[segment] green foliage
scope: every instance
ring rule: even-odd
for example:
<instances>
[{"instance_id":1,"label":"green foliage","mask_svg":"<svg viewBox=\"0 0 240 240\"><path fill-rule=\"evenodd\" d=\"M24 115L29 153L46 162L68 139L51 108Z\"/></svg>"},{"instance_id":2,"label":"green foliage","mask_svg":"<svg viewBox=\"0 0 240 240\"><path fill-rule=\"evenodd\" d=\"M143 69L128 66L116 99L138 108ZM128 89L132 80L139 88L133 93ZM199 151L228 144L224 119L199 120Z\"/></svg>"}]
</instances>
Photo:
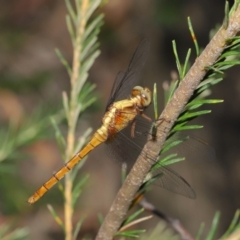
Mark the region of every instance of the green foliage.
<instances>
[{"instance_id":1,"label":"green foliage","mask_svg":"<svg viewBox=\"0 0 240 240\"><path fill-rule=\"evenodd\" d=\"M32 115L22 120L21 124L17 124L13 121L5 128L2 127L0 131L0 162L1 182L0 186L2 194L2 202L8 203L3 207L3 214L10 214L22 212L26 206L25 202L27 193L24 190L25 187L23 183L18 181L20 176L16 174L19 161L26 158L27 153L23 153L22 148L32 144L42 138L46 138L50 136L50 131L49 131L51 124L48 117L50 113L53 114L55 121L58 123L62 121L63 115L61 111L53 113L53 111L46 110L42 107L38 107ZM25 228L17 228L13 230L11 224L5 224L0 225L0 239L15 240L28 239L28 230ZM6 177L8 178L6 182Z\"/></svg>"},{"instance_id":2,"label":"green foliage","mask_svg":"<svg viewBox=\"0 0 240 240\"><path fill-rule=\"evenodd\" d=\"M180 138L178 136L181 131L198 129L204 126L189 124L190 121L202 115L210 113L212 110L197 110L204 105L214 104L223 102L223 100L215 99L206 99L206 97L210 95L210 88L222 81L226 70L232 67L240 64L239 58L240 54L240 38L238 36L228 40L227 44L223 52L213 66L206 66L207 73L206 75L197 88L182 112L173 126L161 152L160 156L176 146L189 139L188 137ZM183 64L180 62L175 41L173 41L173 51L175 56L179 77L179 79L171 82L165 93L165 102L168 103L178 86L180 82L185 76L191 65L190 61L191 49L188 50ZM180 158L175 154L171 154L161 159L153 166L152 170L155 170L164 166L172 164L176 162L184 160L184 158ZM219 221L220 214L216 212L211 229L206 239L210 240L214 238ZM199 47L191 23L190 18L188 18L189 29L195 46L196 54L197 58L199 54ZM148 184L156 180L156 177L161 177L161 173L157 176L154 176L146 181L139 190L138 194L143 193L147 190ZM235 217L229 231L236 227L236 215ZM157 101L156 92L154 89L153 95L154 105ZM158 238L164 239L164 234L159 232ZM196 239L200 239L202 229L200 227L200 232ZM229 18L225 18L224 22L227 24ZM140 239L152 239L148 236ZM156 105L154 109L156 116ZM173 239L168 236L166 239ZM128 218L124 221L128 223ZM228 9L227 4L225 9ZM230 13L226 10L228 15Z\"/></svg>"},{"instance_id":3,"label":"green foliage","mask_svg":"<svg viewBox=\"0 0 240 240\"><path fill-rule=\"evenodd\" d=\"M216 213L213 219L212 224L212 225L208 234L206 238L206 240L210 240L214 239L216 233L217 227L219 223L220 216L220 212L216 212Z\"/></svg>"},{"instance_id":4,"label":"green foliage","mask_svg":"<svg viewBox=\"0 0 240 240\"><path fill-rule=\"evenodd\" d=\"M152 240L159 239L160 236L162 238L160 239L175 240L180 239L180 237L170 229L167 226L165 222L161 221L153 230L141 235L140 240L146 240L144 239ZM238 210L237 210L232 221L227 230L223 236L219 238L220 240L235 239L239 239L240 235L240 211ZM220 211L216 212L212 222L212 224L208 233L206 237L203 237L202 235L205 224L203 222L200 227L197 236L193 239L199 240L203 239L208 240L213 240L217 238L215 238L216 232L220 223Z\"/></svg>"},{"instance_id":5,"label":"green foliage","mask_svg":"<svg viewBox=\"0 0 240 240\"><path fill-rule=\"evenodd\" d=\"M2 123L2 126L0 130L0 174L1 172L0 189L2 194L1 201L5 205L2 209L2 214L7 215L21 213L25 210L26 206L27 191L26 190L26 184L19 180L21 177L18 172L18 168L22 162L21 161L30 157L24 149L40 139L45 139L51 137L51 123L49 120L49 115L52 115L57 123L61 122L64 116L62 111L41 105L35 108L34 112L29 115L24 116L19 123L12 118L8 124ZM18 76L11 75L11 76L4 75L1 80L1 87L18 93L19 94L24 94L40 88L49 80L49 73L39 73L28 78L22 78ZM0 239L12 240L15 239L28 239L28 229L24 228L17 228L13 230L12 224L4 223L0 226ZM15 78L18 78L18 84L15 83Z\"/></svg>"},{"instance_id":6,"label":"green foliage","mask_svg":"<svg viewBox=\"0 0 240 240\"><path fill-rule=\"evenodd\" d=\"M227 230L222 237L220 237L221 240L228 239L239 239L240 237L240 231L239 233L240 227L240 210L237 210L232 221ZM220 222L220 211L216 212L212 222L212 224L209 231L207 235L204 239L207 240L214 240L216 232L219 227L218 226ZM204 228L204 224L202 224L196 237L196 240L198 240L203 239L202 234ZM235 236L233 235L236 234Z\"/></svg>"},{"instance_id":7,"label":"green foliage","mask_svg":"<svg viewBox=\"0 0 240 240\"><path fill-rule=\"evenodd\" d=\"M11 159L18 159L21 154L18 150L22 147L26 146L33 143L38 139L42 138L46 138L47 129L49 131L50 122L48 116L42 119L43 113L48 113L40 108L33 113L31 117L27 118L23 122L20 126L16 125L14 122L10 122L7 129L1 128L0 133L0 162L2 162ZM60 112L53 115L56 121L56 122L60 122L63 118L63 114Z\"/></svg>"},{"instance_id":8,"label":"green foliage","mask_svg":"<svg viewBox=\"0 0 240 240\"><path fill-rule=\"evenodd\" d=\"M165 144L161 152L161 154L166 152L177 145L186 140L186 139L177 139L173 136L181 131L190 130L195 130L204 127L200 125L190 125L188 122L204 114L207 114L211 112L211 110L204 110L198 111L197 109L202 106L208 104L214 104L223 102L223 100L213 99L205 99L210 93L209 88L222 81L224 76L223 72L233 66L239 65L240 45L240 37L234 37L233 39L229 39L226 47L222 54L212 67L208 66L205 68L208 69L208 73L199 85L190 99L185 108L175 123ZM176 61L180 80L175 80L177 81L171 83L168 90L165 94L166 98L166 102L168 102L172 96L182 78L184 78L186 72L191 64L189 62L189 51L188 51L183 67L179 60L178 55L176 49L176 43L173 44L174 53L176 57ZM174 155L169 163L175 162L176 160ZM191 35L193 31L191 28Z\"/></svg>"},{"instance_id":9,"label":"green foliage","mask_svg":"<svg viewBox=\"0 0 240 240\"><path fill-rule=\"evenodd\" d=\"M165 240L180 240L180 237L169 228L167 228L167 226L165 222L161 221L162 222L159 222L155 228L151 230L144 234L143 233L139 239L140 240L154 240L158 239Z\"/></svg>"},{"instance_id":10,"label":"green foliage","mask_svg":"<svg viewBox=\"0 0 240 240\"><path fill-rule=\"evenodd\" d=\"M85 218L83 217L79 219L76 224L75 229L73 233L73 240L77 240L78 235L80 231L80 230Z\"/></svg>"},{"instance_id":11,"label":"green foliage","mask_svg":"<svg viewBox=\"0 0 240 240\"><path fill-rule=\"evenodd\" d=\"M84 185L87 181L89 177L89 175L84 175L86 176L82 177L80 181L78 179L78 181L74 187L73 189L72 196L73 194L72 205L73 205L72 207L74 208L77 201L79 197L82 192L82 189Z\"/></svg>"},{"instance_id":12,"label":"green foliage","mask_svg":"<svg viewBox=\"0 0 240 240\"><path fill-rule=\"evenodd\" d=\"M35 92L39 93L42 88L53 79L50 73L46 71L42 71L40 72L34 73L31 75L27 77L26 76L22 77L13 73L5 73L1 74L1 76L0 87L4 89L9 89L13 92L20 94L31 94L32 92L37 93Z\"/></svg>"},{"instance_id":13,"label":"green foliage","mask_svg":"<svg viewBox=\"0 0 240 240\"><path fill-rule=\"evenodd\" d=\"M25 228L16 228L15 230L11 230L9 225L3 224L0 227L0 239L3 240L27 240L28 238L28 230Z\"/></svg>"},{"instance_id":14,"label":"green foliage","mask_svg":"<svg viewBox=\"0 0 240 240\"><path fill-rule=\"evenodd\" d=\"M188 25L191 36L195 46L196 56L199 56L200 51L199 48L196 36L195 35L192 25L190 17L187 18L188 22Z\"/></svg>"},{"instance_id":15,"label":"green foliage","mask_svg":"<svg viewBox=\"0 0 240 240\"><path fill-rule=\"evenodd\" d=\"M124 230L132 226L137 224L138 223L149 219L149 217L145 218L144 217L139 219L136 218L138 218L140 214L144 212L144 209L139 209L139 210L130 215L122 224L122 226L121 228L116 235L117 236L122 236L130 238L139 238L140 234L141 234L146 231L141 229L137 230Z\"/></svg>"},{"instance_id":16,"label":"green foliage","mask_svg":"<svg viewBox=\"0 0 240 240\"><path fill-rule=\"evenodd\" d=\"M125 220L122 225L123 225L123 226L128 224L137 218L144 210L145 209L141 209L137 211L128 217L129 218Z\"/></svg>"},{"instance_id":17,"label":"green foliage","mask_svg":"<svg viewBox=\"0 0 240 240\"><path fill-rule=\"evenodd\" d=\"M68 125L68 137L75 138L70 134L74 134L79 116L97 99L92 95L96 85L87 82L88 72L97 57L100 53L98 49L99 45L97 38L103 23L103 14L92 17L93 12L98 8L101 2L100 0L94 1L93 0L87 1L76 0L74 8L70 0L66 0L66 6L69 14L66 17L66 22L73 47L73 65L71 66L64 57L60 50L56 48L56 52L61 62L66 69L70 78L71 84L70 94L63 92L63 107ZM77 174L79 170L85 162L86 158L85 158L66 176L65 181L66 185L65 190L60 182L58 187L64 196L65 202L65 212L70 211L64 222L70 222L72 225L72 213L81 194L84 186L89 177L90 176L86 175L77 180ZM88 128L74 144L72 148L69 142L65 140L63 135L54 118L52 118L52 123L55 130L56 137L64 159L69 160L68 158L84 146L92 130ZM77 239L77 237L84 219L83 217L77 222L75 228L71 227L72 230L66 229L61 219L57 214L53 207L49 206L49 209L54 219L63 229L66 234L66 238ZM69 188L67 191L67 186L71 188L69 193ZM72 149L70 154L68 149Z\"/></svg>"},{"instance_id":18,"label":"green foliage","mask_svg":"<svg viewBox=\"0 0 240 240\"><path fill-rule=\"evenodd\" d=\"M236 236L237 239L237 236L238 236L239 239L240 237L240 212L239 208L236 212L232 221L224 235L220 238L222 240L227 239L229 237L233 236L235 234L239 234Z\"/></svg>"},{"instance_id":19,"label":"green foliage","mask_svg":"<svg viewBox=\"0 0 240 240\"><path fill-rule=\"evenodd\" d=\"M118 236L123 236L129 238L139 238L139 235L145 232L145 230L128 230L130 231L119 232L115 235Z\"/></svg>"},{"instance_id":20,"label":"green foliage","mask_svg":"<svg viewBox=\"0 0 240 240\"><path fill-rule=\"evenodd\" d=\"M65 231L65 227L62 220L61 219L56 212L52 206L53 205L48 204L47 206L49 211L50 211L50 212L52 216L56 222L63 230L64 231Z\"/></svg>"}]
</instances>

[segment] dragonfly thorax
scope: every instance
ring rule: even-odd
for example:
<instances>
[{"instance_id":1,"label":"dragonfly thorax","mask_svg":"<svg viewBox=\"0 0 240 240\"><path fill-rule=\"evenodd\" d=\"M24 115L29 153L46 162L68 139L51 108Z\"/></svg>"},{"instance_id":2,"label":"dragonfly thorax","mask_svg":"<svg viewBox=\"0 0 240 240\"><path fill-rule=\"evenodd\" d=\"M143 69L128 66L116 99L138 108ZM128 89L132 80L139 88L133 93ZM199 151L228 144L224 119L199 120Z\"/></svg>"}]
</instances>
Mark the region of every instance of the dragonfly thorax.
<instances>
[{"instance_id":1,"label":"dragonfly thorax","mask_svg":"<svg viewBox=\"0 0 240 240\"><path fill-rule=\"evenodd\" d=\"M138 97L141 101L141 103L142 107L146 107L150 105L152 96L151 92L148 87L135 86L132 90L132 94L131 92L132 97Z\"/></svg>"}]
</instances>

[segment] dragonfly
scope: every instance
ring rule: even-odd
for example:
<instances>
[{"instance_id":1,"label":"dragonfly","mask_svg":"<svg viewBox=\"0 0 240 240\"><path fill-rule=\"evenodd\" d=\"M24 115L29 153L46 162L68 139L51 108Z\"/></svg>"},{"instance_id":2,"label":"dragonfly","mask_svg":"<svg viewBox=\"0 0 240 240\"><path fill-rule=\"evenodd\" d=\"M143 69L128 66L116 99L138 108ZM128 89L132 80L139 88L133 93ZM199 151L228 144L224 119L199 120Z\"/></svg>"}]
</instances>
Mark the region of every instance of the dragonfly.
<instances>
[{"instance_id":1,"label":"dragonfly","mask_svg":"<svg viewBox=\"0 0 240 240\"><path fill-rule=\"evenodd\" d=\"M143 113L150 104L151 104L152 94L149 88L140 86L138 84L140 73L146 61L150 46L149 40L143 38L133 55L126 71L118 73L113 85L109 99L107 103L104 116L100 128L96 130L91 139L86 145L85 147L78 152L58 171L47 181L28 199L28 203L32 204L37 201L51 188L82 160L86 156L93 150L102 143L106 143L107 147L107 151L111 158L120 162L134 163L141 152L150 132L151 123L148 116ZM162 174L157 184L160 186L171 191L190 198L195 198L195 193L194 191L185 179L171 169L163 165L158 171L157 174ZM150 157L148 153L148 158L151 158L152 161L157 162L157 156Z\"/></svg>"}]
</instances>

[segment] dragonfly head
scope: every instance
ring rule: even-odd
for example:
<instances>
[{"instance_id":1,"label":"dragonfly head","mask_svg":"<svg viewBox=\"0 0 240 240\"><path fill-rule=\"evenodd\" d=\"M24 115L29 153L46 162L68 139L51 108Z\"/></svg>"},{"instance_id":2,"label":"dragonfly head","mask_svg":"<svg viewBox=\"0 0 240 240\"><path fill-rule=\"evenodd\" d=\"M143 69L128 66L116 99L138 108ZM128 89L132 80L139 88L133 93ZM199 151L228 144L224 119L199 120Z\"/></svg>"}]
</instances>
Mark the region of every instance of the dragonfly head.
<instances>
[{"instance_id":1,"label":"dragonfly head","mask_svg":"<svg viewBox=\"0 0 240 240\"><path fill-rule=\"evenodd\" d=\"M152 96L152 94L148 87L135 86L132 90L132 97L136 97L139 96L141 100L141 105L144 107L146 107L150 105Z\"/></svg>"}]
</instances>

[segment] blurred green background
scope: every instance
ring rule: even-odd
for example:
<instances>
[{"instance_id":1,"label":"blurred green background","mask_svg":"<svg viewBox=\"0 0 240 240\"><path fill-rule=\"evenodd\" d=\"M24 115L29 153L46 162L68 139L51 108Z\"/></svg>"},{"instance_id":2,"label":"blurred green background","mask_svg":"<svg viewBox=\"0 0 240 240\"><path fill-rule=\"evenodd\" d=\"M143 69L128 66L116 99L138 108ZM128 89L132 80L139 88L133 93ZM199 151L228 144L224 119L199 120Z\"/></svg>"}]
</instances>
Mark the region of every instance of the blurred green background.
<instances>
[{"instance_id":1,"label":"blurred green background","mask_svg":"<svg viewBox=\"0 0 240 240\"><path fill-rule=\"evenodd\" d=\"M62 165L61 154L57 145L49 118L50 114L59 114L62 105L61 100L62 91L69 91L69 77L56 55L54 49L59 48L70 63L72 58L72 48L65 22L66 9L64 1L28 0L2 0L0 4L0 142L0 210L0 224L12 224L13 228L26 226L30 231L29 239L39 240L64 239L62 232L47 209L46 204L50 202L63 217L62 198L56 186L34 206L27 205L27 198ZM144 36L151 40L151 51L142 75L143 83L150 88L156 81L159 91L159 108L163 108L162 82L171 79L171 72L176 70L175 60L172 50L172 40L176 40L180 58L183 62L189 47L194 48L187 26L187 16L190 16L199 44L203 48L208 43L210 31L223 21L225 1L215 0L170 1L116 0L107 2L99 11L105 14L104 23L99 39L101 52L90 72L89 81L97 85L95 93L99 100L80 117L76 134L78 138L87 127L92 127L94 131L99 126L114 79L118 71L126 68L137 45ZM222 213L221 222L218 234L222 234L226 229L239 205L240 196L239 189L240 154L239 150L240 118L239 104L240 99L239 68L229 70L224 81L212 89L212 98L224 99L224 103L212 107L212 114L198 118L198 123L204 125L204 129L195 133L210 144L216 151L216 159L211 161L186 162L177 166L177 170L188 180L197 193L197 200L191 200L155 187L147 196L160 209L168 215L179 219L192 235L196 235L201 222L206 222L206 232L217 209ZM93 236L98 228L97 213L106 213L120 185L120 167L107 158L103 146L92 152L81 173L90 173L90 178L80 199L74 215L76 222L80 216L87 216L79 238L87 234ZM147 223L147 228L153 227L159 220L155 218ZM63 121L62 130L66 133L66 126ZM58 116L59 122L62 116Z\"/></svg>"}]
</instances>

